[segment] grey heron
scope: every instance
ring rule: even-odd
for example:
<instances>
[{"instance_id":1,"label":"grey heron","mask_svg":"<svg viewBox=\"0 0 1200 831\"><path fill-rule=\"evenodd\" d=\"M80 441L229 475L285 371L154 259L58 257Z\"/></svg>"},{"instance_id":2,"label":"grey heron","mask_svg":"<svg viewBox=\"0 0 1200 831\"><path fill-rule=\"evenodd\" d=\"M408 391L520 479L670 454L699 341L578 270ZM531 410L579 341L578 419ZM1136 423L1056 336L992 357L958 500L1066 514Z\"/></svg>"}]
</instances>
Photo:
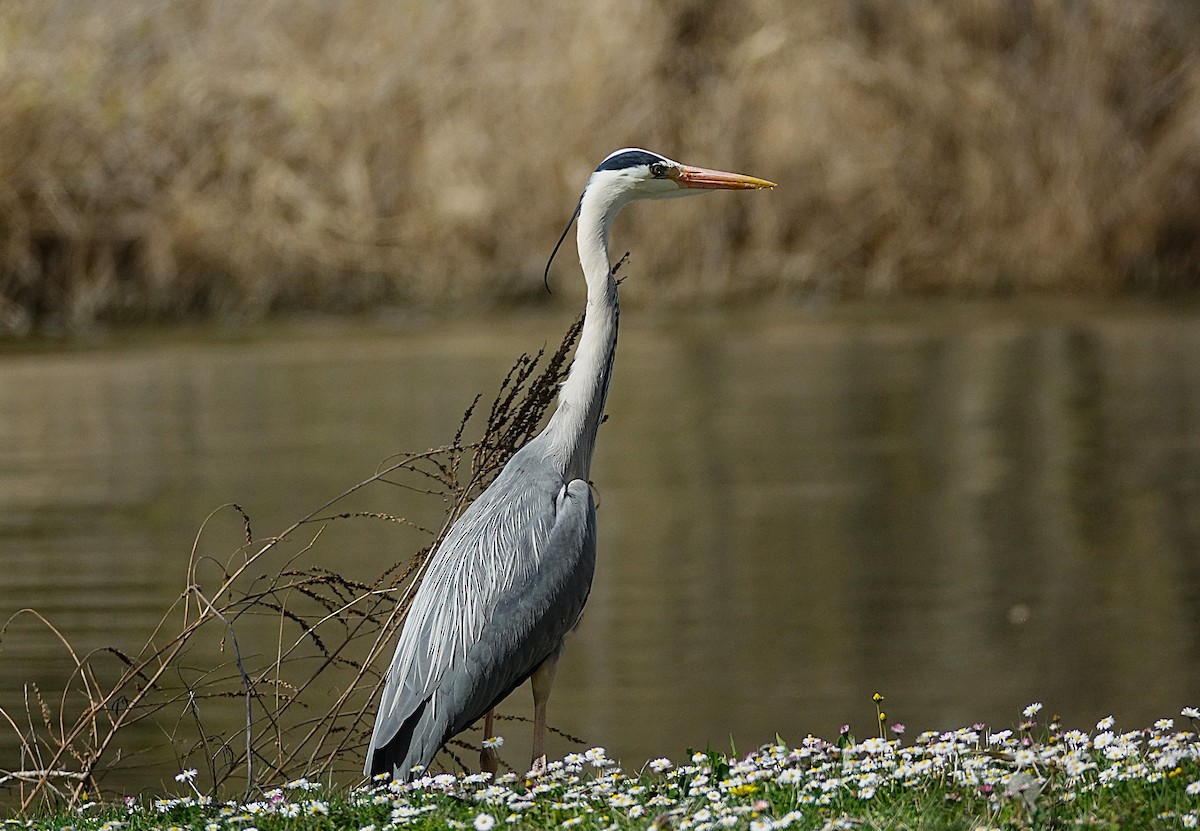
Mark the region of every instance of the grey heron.
<instances>
[{"instance_id":1,"label":"grey heron","mask_svg":"<svg viewBox=\"0 0 1200 831\"><path fill-rule=\"evenodd\" d=\"M544 770L546 705L565 635L577 625L590 590L596 554L596 512L589 485L590 466L613 367L618 327L618 293L609 255L610 227L619 210L633 200L679 197L717 189L761 189L775 186L764 179L684 165L647 150L626 147L607 156L591 176L576 207L578 252L587 287L584 322L569 375L559 390L557 408L542 431L514 454L498 476L453 525L434 554L410 605L384 685L365 764L365 774L411 778L414 766L426 766L447 741L485 716L485 739L491 736L492 710L520 684L531 678L534 703L533 770ZM480 762L494 773L496 760L485 751Z\"/></svg>"}]
</instances>

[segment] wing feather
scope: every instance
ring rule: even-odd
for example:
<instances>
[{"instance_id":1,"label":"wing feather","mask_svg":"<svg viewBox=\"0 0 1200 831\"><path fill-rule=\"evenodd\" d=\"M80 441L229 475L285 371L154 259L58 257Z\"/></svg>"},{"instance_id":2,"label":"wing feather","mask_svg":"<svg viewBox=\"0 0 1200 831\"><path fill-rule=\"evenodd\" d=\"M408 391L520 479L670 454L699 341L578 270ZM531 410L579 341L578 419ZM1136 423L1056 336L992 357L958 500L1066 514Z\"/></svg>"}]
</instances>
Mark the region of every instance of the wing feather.
<instances>
[{"instance_id":1,"label":"wing feather","mask_svg":"<svg viewBox=\"0 0 1200 831\"><path fill-rule=\"evenodd\" d=\"M595 510L588 484L577 479L564 488L557 502L556 520L544 552L541 568L532 578L513 585L502 594L492 612L491 619L462 662L434 699L455 715L445 739L463 731L501 701L561 647L564 636L578 623L589 593L594 570L596 546Z\"/></svg>"},{"instance_id":2,"label":"wing feather","mask_svg":"<svg viewBox=\"0 0 1200 831\"><path fill-rule=\"evenodd\" d=\"M574 482L568 488L531 444L515 455L498 478L456 522L434 556L410 608L386 679L367 759L367 774L378 772L380 750L397 738L408 745L414 731L461 720L461 713L451 712L489 693L456 686L465 666L477 675L488 658L498 659L517 646L488 625L503 603L505 614L526 628L523 637L551 638L555 625L541 632L530 617L537 607L524 605L519 598L544 584L547 565L560 580L560 570L588 564L583 599L591 580L595 545L594 507L586 483ZM558 562L570 540L575 542L574 565ZM556 609L563 600L549 588L541 606ZM487 646L479 646L487 632ZM418 717L424 728L412 723ZM510 681L498 678L501 687Z\"/></svg>"}]
</instances>

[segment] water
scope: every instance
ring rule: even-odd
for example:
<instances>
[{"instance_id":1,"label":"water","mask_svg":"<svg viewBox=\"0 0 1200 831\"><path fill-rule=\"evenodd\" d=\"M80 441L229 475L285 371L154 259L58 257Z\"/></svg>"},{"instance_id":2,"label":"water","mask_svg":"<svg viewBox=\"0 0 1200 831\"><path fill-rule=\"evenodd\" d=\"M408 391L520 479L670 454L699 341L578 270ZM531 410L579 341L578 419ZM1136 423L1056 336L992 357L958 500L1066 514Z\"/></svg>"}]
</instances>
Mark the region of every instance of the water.
<instances>
[{"instance_id":1,"label":"water","mask_svg":"<svg viewBox=\"0 0 1200 831\"><path fill-rule=\"evenodd\" d=\"M625 315L615 379L593 471L600 501L600 562L585 619L562 660L551 704L551 722L633 765L692 747L747 748L772 739L834 734L847 721L860 736L874 731L873 691L883 691L888 718L917 731L986 721L1007 728L1033 700L1082 728L1111 713L1130 728L1200 702L1200 315L1166 310L954 306L919 310L654 315L640 309ZM205 516L224 503L239 502L251 516L256 534L272 534L369 474L390 454L444 444L476 391L490 394L518 353L558 342L567 316L551 313L423 327L353 323L279 327L241 334L136 335L92 346L9 348L0 361L0 619L25 606L43 612L81 652L106 645L136 650L182 591L189 552ZM52 698L72 666L60 645L28 617L9 626L0 651L0 705L16 713L30 681ZM314 548L314 561L367 580L412 547L412 531L350 529ZM436 521L440 506L402 489L373 491L364 507ZM239 543L241 521L226 511L207 527L199 550L226 558ZM110 787L129 790L170 777L175 768L108 777ZM505 760L522 765L527 726L507 722ZM0 728L0 768L17 767L17 744ZM503 709L527 716L532 708L524 688ZM555 736L552 754L576 748ZM224 727L236 735L237 707Z\"/></svg>"}]
</instances>

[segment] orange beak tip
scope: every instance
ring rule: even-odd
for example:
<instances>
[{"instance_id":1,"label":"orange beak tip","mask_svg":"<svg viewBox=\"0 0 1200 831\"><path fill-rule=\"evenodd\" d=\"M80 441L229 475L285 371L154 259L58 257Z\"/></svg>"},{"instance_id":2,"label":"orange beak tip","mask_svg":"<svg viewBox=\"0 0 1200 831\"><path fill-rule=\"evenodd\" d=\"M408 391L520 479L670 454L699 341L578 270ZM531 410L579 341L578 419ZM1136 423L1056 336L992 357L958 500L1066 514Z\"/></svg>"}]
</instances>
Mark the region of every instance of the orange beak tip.
<instances>
[{"instance_id":1,"label":"orange beak tip","mask_svg":"<svg viewBox=\"0 0 1200 831\"><path fill-rule=\"evenodd\" d=\"M770 189L777 186L774 182L747 175L707 169L690 167L682 167L677 174L676 181L682 187L704 189Z\"/></svg>"}]
</instances>

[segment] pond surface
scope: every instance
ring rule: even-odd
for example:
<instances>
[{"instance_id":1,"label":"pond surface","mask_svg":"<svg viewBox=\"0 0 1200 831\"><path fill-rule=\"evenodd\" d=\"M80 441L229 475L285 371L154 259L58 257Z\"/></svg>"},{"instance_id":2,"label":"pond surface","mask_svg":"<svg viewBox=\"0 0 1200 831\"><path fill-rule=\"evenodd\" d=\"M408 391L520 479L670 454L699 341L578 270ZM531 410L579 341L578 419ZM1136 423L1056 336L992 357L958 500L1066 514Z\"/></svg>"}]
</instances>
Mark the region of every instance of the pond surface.
<instances>
[{"instance_id":1,"label":"pond surface","mask_svg":"<svg viewBox=\"0 0 1200 831\"><path fill-rule=\"evenodd\" d=\"M656 315L640 309L626 313L609 407L592 472L600 502L600 558L587 614L563 657L550 706L552 723L634 766L659 755L681 758L686 747L749 748L774 738L833 737L847 721L861 738L875 731L874 691L884 692L888 722L905 722L910 733L982 722L1011 727L1034 700L1084 729L1111 712L1128 729L1200 704L1200 314L1159 309L1025 306ZM388 456L446 443L477 391L489 397L518 354L557 344L571 315L555 312L424 326L342 323L279 326L240 334L129 335L89 347L6 347L0 358L0 621L24 606L39 609L82 651L108 645L136 651L179 595L196 532L212 510L229 501L243 505L259 534L275 533L368 475ZM51 699L72 667L60 644L29 618L19 618L0 644L0 707L20 712L29 681ZM351 533L313 554L344 573L369 580L407 552L394 538ZM374 509L436 520L437 510L401 488L375 493ZM527 725L508 723L505 759L520 768L527 757ZM241 520L219 514L210 547L235 549ZM0 768L17 767L17 743L0 729ZM503 708L521 716L532 710L523 688ZM556 735L550 753L560 756L576 747ZM147 783L116 779L105 784L134 789Z\"/></svg>"}]
</instances>

